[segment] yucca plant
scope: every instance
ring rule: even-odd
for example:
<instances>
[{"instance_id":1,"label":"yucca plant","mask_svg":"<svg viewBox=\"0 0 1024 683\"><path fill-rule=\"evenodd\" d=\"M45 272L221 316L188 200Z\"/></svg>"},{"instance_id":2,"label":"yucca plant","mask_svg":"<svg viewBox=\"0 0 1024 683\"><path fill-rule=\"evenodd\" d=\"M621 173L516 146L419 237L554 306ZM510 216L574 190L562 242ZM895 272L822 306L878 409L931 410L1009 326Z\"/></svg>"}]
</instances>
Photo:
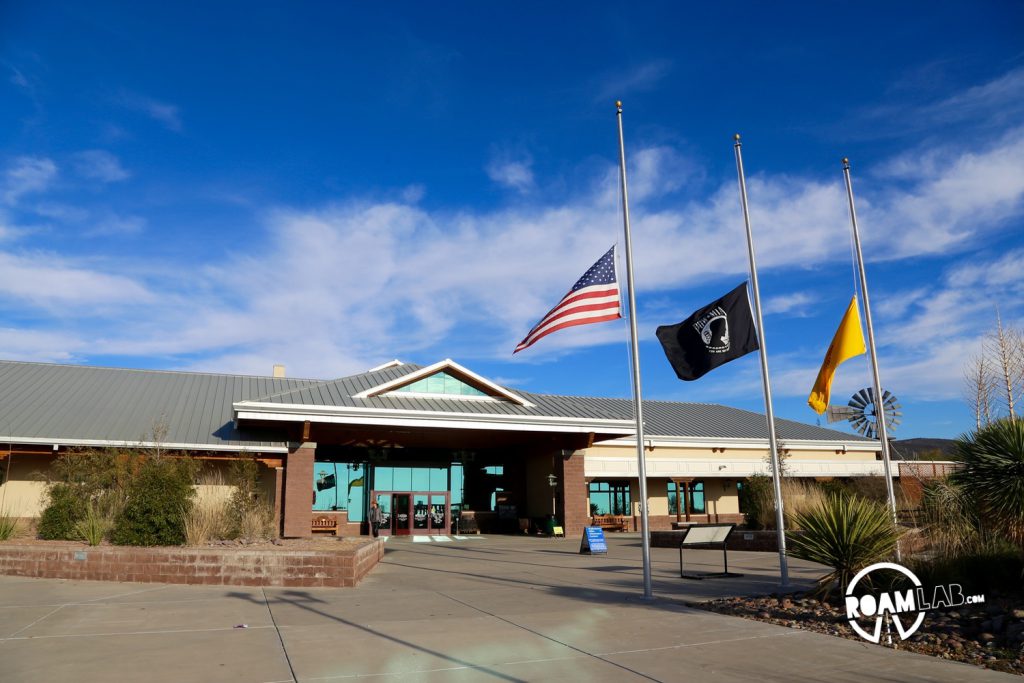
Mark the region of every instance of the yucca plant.
<instances>
[{"instance_id":1,"label":"yucca plant","mask_svg":"<svg viewBox=\"0 0 1024 683\"><path fill-rule=\"evenodd\" d=\"M1000 533L1019 546L1024 546L1024 419L1007 418L995 422L957 440L954 458L963 465L950 479L962 487L969 500L975 505L985 524L992 532Z\"/></svg>"},{"instance_id":2,"label":"yucca plant","mask_svg":"<svg viewBox=\"0 0 1024 683\"><path fill-rule=\"evenodd\" d=\"M859 570L875 562L883 560L893 554L899 538L899 533L888 510L884 505L855 496L832 494L822 500L819 506L802 511L794 515L794 521L803 531L798 534L787 535L789 554L795 557L819 563L832 568L831 572L819 580L817 593L826 594L836 582L842 591Z\"/></svg>"}]
</instances>

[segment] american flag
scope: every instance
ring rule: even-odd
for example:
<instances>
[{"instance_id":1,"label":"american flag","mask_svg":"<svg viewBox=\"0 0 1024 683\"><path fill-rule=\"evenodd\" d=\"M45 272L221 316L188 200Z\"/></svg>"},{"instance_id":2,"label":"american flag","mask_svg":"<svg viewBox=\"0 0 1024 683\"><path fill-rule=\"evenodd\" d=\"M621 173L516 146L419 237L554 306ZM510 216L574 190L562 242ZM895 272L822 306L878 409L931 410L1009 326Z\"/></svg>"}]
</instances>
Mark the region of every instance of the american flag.
<instances>
[{"instance_id":1,"label":"american flag","mask_svg":"<svg viewBox=\"0 0 1024 683\"><path fill-rule=\"evenodd\" d=\"M513 353L526 349L544 336L567 327L607 321L621 318L620 307L620 292L616 277L614 245L605 255L589 268L557 305L553 308L537 323L517 346Z\"/></svg>"}]
</instances>

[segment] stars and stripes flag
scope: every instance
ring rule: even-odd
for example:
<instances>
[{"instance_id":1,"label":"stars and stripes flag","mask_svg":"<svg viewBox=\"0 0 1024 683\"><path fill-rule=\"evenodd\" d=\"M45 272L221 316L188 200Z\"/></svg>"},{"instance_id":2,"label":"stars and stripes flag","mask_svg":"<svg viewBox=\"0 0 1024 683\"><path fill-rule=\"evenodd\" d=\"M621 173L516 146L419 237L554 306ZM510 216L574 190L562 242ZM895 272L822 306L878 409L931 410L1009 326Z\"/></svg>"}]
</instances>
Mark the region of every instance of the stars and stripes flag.
<instances>
[{"instance_id":1,"label":"stars and stripes flag","mask_svg":"<svg viewBox=\"0 0 1024 683\"><path fill-rule=\"evenodd\" d=\"M616 276L615 246L585 272L558 304L554 307L537 323L517 346L513 353L526 349L545 336L559 330L574 326L607 321L621 318L620 305L620 292Z\"/></svg>"}]
</instances>

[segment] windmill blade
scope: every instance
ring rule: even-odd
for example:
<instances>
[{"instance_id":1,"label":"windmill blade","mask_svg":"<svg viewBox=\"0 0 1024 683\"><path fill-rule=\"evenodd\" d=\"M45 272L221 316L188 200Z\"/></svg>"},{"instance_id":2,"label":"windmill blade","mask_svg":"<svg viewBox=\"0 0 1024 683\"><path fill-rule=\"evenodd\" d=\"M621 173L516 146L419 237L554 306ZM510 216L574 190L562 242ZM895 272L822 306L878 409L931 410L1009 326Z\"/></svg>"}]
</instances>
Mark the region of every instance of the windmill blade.
<instances>
[{"instance_id":1,"label":"windmill blade","mask_svg":"<svg viewBox=\"0 0 1024 683\"><path fill-rule=\"evenodd\" d=\"M827 420L829 424L833 423L848 420L852 417L857 414L856 410L848 405L844 406L840 405L829 405L826 411Z\"/></svg>"}]
</instances>

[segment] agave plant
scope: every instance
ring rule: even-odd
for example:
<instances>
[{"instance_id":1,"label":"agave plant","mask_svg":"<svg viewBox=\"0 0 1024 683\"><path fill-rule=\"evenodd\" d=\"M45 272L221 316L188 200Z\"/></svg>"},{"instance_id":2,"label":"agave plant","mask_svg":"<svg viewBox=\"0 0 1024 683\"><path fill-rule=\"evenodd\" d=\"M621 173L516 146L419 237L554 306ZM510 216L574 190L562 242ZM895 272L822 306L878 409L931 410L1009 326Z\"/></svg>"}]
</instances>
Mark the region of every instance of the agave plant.
<instances>
[{"instance_id":1,"label":"agave plant","mask_svg":"<svg viewBox=\"0 0 1024 683\"><path fill-rule=\"evenodd\" d=\"M859 570L875 562L883 560L893 554L899 538L899 533L887 508L882 504L851 495L830 494L818 506L797 513L793 519L803 531L788 536L789 554L795 557L819 563L832 568L831 572L818 581L818 593L827 593L837 581L842 591Z\"/></svg>"},{"instance_id":2,"label":"agave plant","mask_svg":"<svg viewBox=\"0 0 1024 683\"><path fill-rule=\"evenodd\" d=\"M973 433L958 439L956 446L956 458L963 467L952 476L953 481L961 486L969 499L973 502L989 530L1002 534L1019 545L1024 545L1024 419L1007 418L990 424Z\"/></svg>"}]
</instances>

